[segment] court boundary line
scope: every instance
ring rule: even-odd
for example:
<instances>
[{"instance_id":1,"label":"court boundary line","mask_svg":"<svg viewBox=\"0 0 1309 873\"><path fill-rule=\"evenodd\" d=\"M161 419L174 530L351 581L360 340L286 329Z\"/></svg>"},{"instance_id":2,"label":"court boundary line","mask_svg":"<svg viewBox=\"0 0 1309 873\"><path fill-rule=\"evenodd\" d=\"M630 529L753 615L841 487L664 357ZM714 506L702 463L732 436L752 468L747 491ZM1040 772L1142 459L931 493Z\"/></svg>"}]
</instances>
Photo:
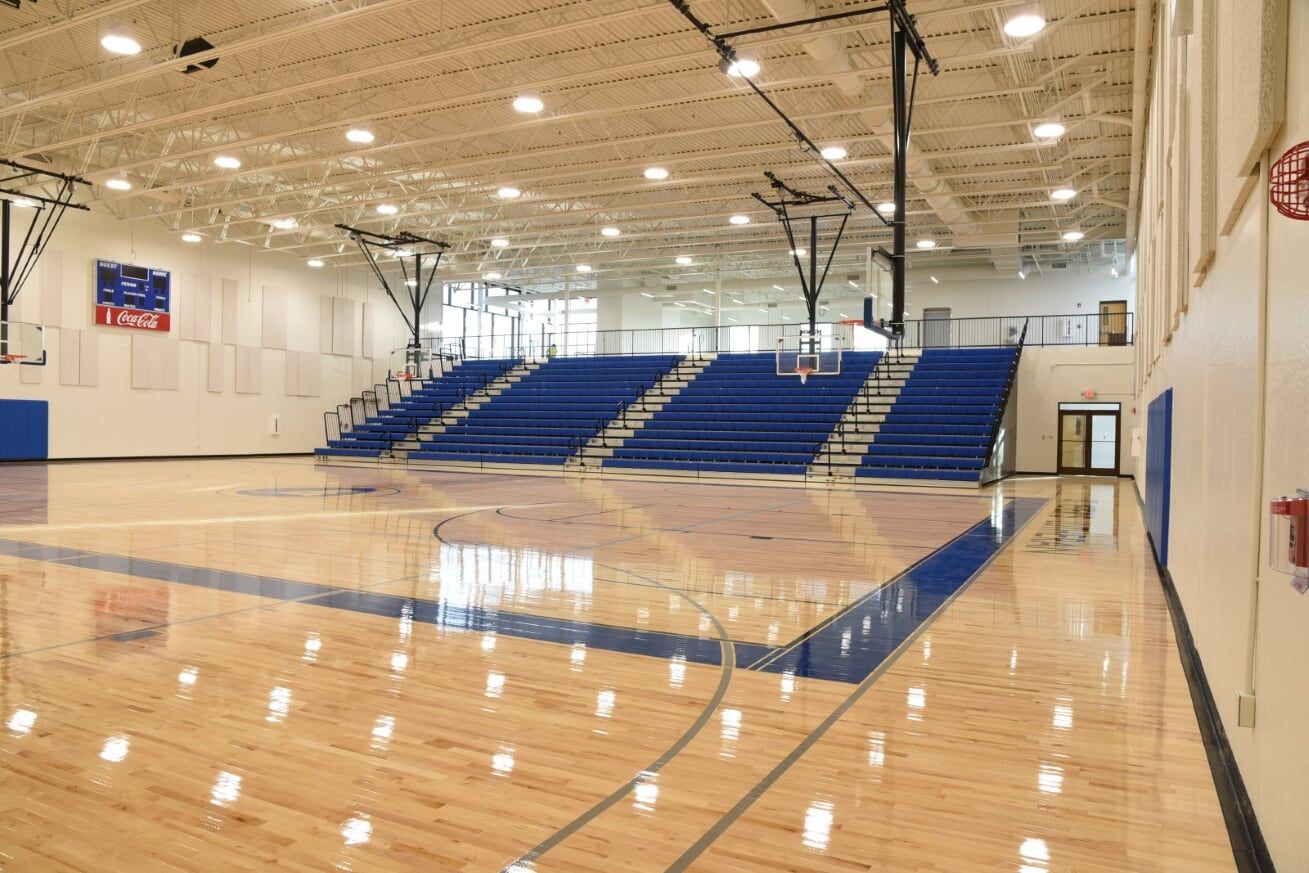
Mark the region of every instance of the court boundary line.
<instances>
[{"instance_id":1,"label":"court boundary line","mask_svg":"<svg viewBox=\"0 0 1309 873\"><path fill-rule=\"evenodd\" d=\"M954 604L988 568L1016 542L1019 535L1049 507L1050 501L1042 499L1042 506L1016 528L1007 541L982 563L965 582L922 622L878 665L874 668L842 702L759 781L666 869L664 873L680 873L696 860L736 822L850 710L940 616Z\"/></svg>"}]
</instances>

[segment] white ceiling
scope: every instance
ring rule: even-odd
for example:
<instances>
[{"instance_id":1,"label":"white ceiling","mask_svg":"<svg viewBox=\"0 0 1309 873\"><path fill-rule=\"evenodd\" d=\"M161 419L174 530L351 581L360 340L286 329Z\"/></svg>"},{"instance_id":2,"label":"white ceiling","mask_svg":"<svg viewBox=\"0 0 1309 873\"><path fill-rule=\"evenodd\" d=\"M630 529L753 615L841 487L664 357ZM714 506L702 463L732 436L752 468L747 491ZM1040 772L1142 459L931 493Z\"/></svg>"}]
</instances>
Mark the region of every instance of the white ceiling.
<instances>
[{"instance_id":1,"label":"white ceiling","mask_svg":"<svg viewBox=\"0 0 1309 873\"><path fill-rule=\"evenodd\" d=\"M778 274L791 269L782 229L749 194L767 190L761 173L769 169L797 187L820 191L833 181L755 94L719 71L716 54L667 0L142 0L43 0L0 11L0 155L88 176L97 208L125 220L351 265L360 261L335 224L431 234L452 243L452 275L503 274L505 281L542 289L577 280L576 263L594 265L586 281L662 284ZM1085 262L1122 251L1132 177L1134 0L1041 0L1037 6L1049 25L1029 40L1005 36L1002 23L1031 4L1024 0L908 0L942 73L919 81L909 205L910 239L933 238L940 247L915 262L984 263L1015 269L1021 255ZM891 165L885 128L890 88L886 16L876 15L742 38L734 44L763 64L757 81L818 144L840 143L850 152L840 166L874 202L890 198ZM791 20L798 9L823 13L872 6L867 0L697 0L691 8L718 31ZM857 211L832 273L840 278L863 267L866 244L889 244L890 233L875 215ZM196 35L215 44L216 67L189 76L180 71L172 46ZM145 49L138 56L111 56L98 42L110 29L131 33ZM540 94L546 109L535 117L516 113L510 101L526 91ZM1056 117L1069 129L1058 142L1038 142L1031 127ZM377 134L370 145L352 144L343 134L356 126ZM1079 191L1073 201L1055 204L1049 191L1066 185ZM101 183L119 175L131 180L132 191L116 193ZM666 182L647 181L642 171L655 164L671 171ZM239 157L241 170L222 170L212 162L219 154ZM523 190L517 201L495 196L503 184ZM271 229L269 220L295 216L293 230ZM1080 244L1060 241L1069 228L1087 234ZM734 213L752 216L744 228L727 224ZM400 208L393 218L376 214L383 202ZM605 239L599 229L612 225L623 235ZM488 246L494 236L511 241L503 250Z\"/></svg>"}]
</instances>

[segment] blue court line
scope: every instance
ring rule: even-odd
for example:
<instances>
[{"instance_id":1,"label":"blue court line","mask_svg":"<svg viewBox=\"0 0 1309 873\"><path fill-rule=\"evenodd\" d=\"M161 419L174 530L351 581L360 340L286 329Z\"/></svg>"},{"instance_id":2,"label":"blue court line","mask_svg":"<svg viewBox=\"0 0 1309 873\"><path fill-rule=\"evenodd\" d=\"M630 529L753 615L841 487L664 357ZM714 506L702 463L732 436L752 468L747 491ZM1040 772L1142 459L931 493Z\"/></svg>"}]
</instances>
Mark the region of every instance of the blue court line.
<instances>
[{"instance_id":1,"label":"blue court line","mask_svg":"<svg viewBox=\"0 0 1309 873\"><path fill-rule=\"evenodd\" d=\"M330 608L439 626L667 659L682 658L691 663L720 665L722 648L717 639L480 608L453 606L442 602L171 563L0 538L0 555L29 559L142 578ZM884 585L852 604L816 631L787 646L781 647L735 642L735 667L852 683L862 681L1006 546L1018 529L1044 505L1044 499L1019 498L1008 503L997 519L989 517Z\"/></svg>"}]
</instances>

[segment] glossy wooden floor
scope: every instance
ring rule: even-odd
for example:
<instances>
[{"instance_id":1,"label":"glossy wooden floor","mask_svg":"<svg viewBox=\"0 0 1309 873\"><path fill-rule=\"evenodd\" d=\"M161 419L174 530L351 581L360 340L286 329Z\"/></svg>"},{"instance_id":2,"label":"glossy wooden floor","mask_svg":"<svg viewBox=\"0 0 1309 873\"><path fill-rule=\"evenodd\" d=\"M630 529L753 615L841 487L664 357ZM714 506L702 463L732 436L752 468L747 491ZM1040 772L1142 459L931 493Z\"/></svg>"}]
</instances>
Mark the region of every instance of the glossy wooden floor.
<instances>
[{"instance_id":1,"label":"glossy wooden floor","mask_svg":"<svg viewBox=\"0 0 1309 873\"><path fill-rule=\"evenodd\" d=\"M1031 480L976 493L824 491L315 468L309 461L273 460L0 466L0 870L561 871L1207 871L1234 866L1132 486L1108 480ZM826 622L1017 497L1048 501L966 588L871 675L842 682L641 651L655 640L711 641L709 650L781 645ZM587 626L602 646L531 637ZM368 611L395 601L411 604L397 616ZM486 630L514 618L513 633Z\"/></svg>"}]
</instances>

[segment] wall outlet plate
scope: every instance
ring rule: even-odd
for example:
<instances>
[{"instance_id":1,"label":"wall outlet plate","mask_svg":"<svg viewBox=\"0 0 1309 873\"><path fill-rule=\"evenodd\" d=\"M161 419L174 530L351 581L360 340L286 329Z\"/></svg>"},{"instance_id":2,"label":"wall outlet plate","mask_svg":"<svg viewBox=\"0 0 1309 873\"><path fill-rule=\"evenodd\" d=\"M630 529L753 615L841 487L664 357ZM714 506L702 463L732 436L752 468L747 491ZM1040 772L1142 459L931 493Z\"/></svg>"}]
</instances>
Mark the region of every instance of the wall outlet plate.
<instances>
[{"instance_id":1,"label":"wall outlet plate","mask_svg":"<svg viewBox=\"0 0 1309 873\"><path fill-rule=\"evenodd\" d=\"M1238 692L1238 726L1252 729L1255 725L1256 711L1256 700L1255 695L1251 692L1243 692Z\"/></svg>"}]
</instances>

